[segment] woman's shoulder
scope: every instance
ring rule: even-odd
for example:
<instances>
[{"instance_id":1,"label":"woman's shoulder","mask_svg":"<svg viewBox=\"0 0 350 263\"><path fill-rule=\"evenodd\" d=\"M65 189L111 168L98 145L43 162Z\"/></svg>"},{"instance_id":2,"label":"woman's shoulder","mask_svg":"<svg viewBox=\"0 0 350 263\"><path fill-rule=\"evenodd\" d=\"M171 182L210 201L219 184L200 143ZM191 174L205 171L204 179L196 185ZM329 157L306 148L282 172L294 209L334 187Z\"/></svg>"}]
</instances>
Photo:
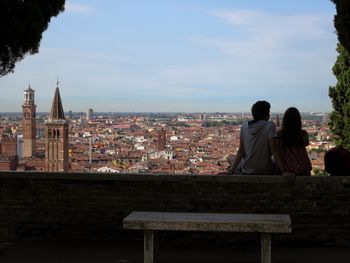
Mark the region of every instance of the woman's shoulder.
<instances>
[{"instance_id":1,"label":"woman's shoulder","mask_svg":"<svg viewBox=\"0 0 350 263\"><path fill-rule=\"evenodd\" d=\"M308 136L308 132L306 130L302 129L301 132L302 134Z\"/></svg>"}]
</instances>

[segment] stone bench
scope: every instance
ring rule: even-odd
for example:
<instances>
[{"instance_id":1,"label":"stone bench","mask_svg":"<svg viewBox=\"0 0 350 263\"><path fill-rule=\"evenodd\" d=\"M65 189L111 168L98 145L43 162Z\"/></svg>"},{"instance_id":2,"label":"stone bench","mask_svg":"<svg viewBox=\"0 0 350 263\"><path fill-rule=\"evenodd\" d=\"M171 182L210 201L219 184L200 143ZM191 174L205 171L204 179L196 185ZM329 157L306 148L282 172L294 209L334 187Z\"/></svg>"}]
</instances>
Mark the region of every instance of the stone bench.
<instances>
[{"instance_id":1,"label":"stone bench","mask_svg":"<svg viewBox=\"0 0 350 263\"><path fill-rule=\"evenodd\" d=\"M261 263L271 263L271 234L276 233L291 233L291 220L289 215L257 214L230 214L208 213L187 213L165 212L138 212L134 211L125 218L122 225L126 229L135 229L144 230L144 263L149 263L158 262L158 238L157 231L165 230L169 231L201 231L224 232L248 232L261 233Z\"/></svg>"}]
</instances>

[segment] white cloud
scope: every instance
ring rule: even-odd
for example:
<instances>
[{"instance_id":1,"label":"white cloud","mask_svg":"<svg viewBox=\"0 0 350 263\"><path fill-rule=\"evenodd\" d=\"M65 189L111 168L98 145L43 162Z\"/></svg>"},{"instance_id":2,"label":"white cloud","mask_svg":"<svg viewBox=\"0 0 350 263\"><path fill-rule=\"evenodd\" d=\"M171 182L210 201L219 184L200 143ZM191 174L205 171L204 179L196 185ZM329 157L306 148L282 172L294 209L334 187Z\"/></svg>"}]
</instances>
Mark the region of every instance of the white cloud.
<instances>
[{"instance_id":1,"label":"white cloud","mask_svg":"<svg viewBox=\"0 0 350 263\"><path fill-rule=\"evenodd\" d=\"M262 13L263 12L251 10L234 10L232 11L216 11L211 14L215 16L223 19L229 24L241 26L255 24L260 20Z\"/></svg>"},{"instance_id":2,"label":"white cloud","mask_svg":"<svg viewBox=\"0 0 350 263\"><path fill-rule=\"evenodd\" d=\"M225 22L229 27L229 32L225 34L225 38L221 37L197 36L192 38L193 44L209 47L225 55L226 61L220 65L215 65L217 74L210 74L211 78L216 76L229 84L241 84L241 93L256 94L262 86L266 93L279 87L293 87L297 93L306 87L328 86L332 74L330 68L336 56L335 52L336 38L332 28L333 14L293 14L283 15L251 10L233 10L231 11L218 11L211 14ZM246 83L248 88L244 89ZM206 74L202 76L206 79ZM194 73L186 73L190 75Z\"/></svg>"},{"instance_id":3,"label":"white cloud","mask_svg":"<svg viewBox=\"0 0 350 263\"><path fill-rule=\"evenodd\" d=\"M69 2L66 2L65 7L65 11L68 12L82 14L90 14L94 12L94 8L90 6L86 5Z\"/></svg>"},{"instance_id":4,"label":"white cloud","mask_svg":"<svg viewBox=\"0 0 350 263\"><path fill-rule=\"evenodd\" d=\"M317 41L328 41L335 38L334 30L332 27L333 14L275 14L251 10L234 10L230 11L218 11L210 14L222 20L230 26L232 31L232 36L228 39L209 38L205 37L197 39L198 42L202 41L205 44L218 47L224 52L228 54L235 54L244 52L261 51L271 51L276 52L276 48L286 50L292 48L296 49L298 45L307 46L311 46L311 43Z\"/></svg>"}]
</instances>

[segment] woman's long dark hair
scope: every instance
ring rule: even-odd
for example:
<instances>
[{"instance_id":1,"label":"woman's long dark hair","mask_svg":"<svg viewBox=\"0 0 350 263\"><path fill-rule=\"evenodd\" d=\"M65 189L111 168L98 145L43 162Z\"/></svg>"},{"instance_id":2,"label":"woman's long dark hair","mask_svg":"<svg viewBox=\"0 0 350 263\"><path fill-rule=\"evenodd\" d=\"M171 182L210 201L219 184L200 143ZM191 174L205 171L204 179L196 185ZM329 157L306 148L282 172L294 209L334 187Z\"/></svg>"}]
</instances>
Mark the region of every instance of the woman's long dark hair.
<instances>
[{"instance_id":1,"label":"woman's long dark hair","mask_svg":"<svg viewBox=\"0 0 350 263\"><path fill-rule=\"evenodd\" d=\"M282 124L282 128L280 132L280 138L282 143L282 147L300 147L304 146L305 139L302 130L301 116L298 110L294 107L289 107L285 112L283 118Z\"/></svg>"}]
</instances>

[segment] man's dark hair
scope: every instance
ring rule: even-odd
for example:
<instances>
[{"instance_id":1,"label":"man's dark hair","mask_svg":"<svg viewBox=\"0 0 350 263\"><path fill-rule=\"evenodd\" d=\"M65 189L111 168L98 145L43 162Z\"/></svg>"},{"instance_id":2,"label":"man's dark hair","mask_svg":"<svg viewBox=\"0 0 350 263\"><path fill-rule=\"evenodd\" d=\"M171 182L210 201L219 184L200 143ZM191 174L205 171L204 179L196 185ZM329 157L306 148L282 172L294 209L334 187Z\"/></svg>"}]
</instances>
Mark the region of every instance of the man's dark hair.
<instances>
[{"instance_id":1,"label":"man's dark hair","mask_svg":"<svg viewBox=\"0 0 350 263\"><path fill-rule=\"evenodd\" d=\"M251 110L254 120L258 120L265 119L267 115L271 114L270 113L270 110L271 106L269 102L265 101L258 101L252 106Z\"/></svg>"},{"instance_id":2,"label":"man's dark hair","mask_svg":"<svg viewBox=\"0 0 350 263\"><path fill-rule=\"evenodd\" d=\"M350 152L344 148L340 147L336 147L327 151L324 157L325 168L326 172L330 174L331 175L350 175Z\"/></svg>"}]
</instances>

